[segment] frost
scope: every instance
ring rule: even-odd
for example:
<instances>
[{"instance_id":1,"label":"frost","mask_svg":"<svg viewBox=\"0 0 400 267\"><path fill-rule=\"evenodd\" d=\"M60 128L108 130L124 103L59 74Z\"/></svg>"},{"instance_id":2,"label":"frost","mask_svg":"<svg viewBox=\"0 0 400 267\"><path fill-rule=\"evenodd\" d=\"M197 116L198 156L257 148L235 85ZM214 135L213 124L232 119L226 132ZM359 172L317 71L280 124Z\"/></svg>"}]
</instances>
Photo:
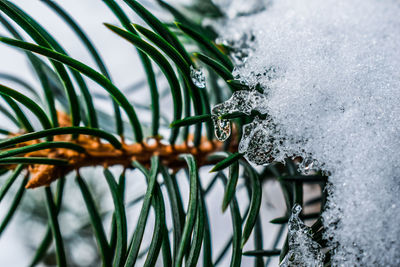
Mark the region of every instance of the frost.
<instances>
[{"instance_id":1,"label":"frost","mask_svg":"<svg viewBox=\"0 0 400 267\"><path fill-rule=\"evenodd\" d=\"M400 1L394 0L277 0L268 5L265 10L250 16L243 16L225 21L220 27L221 40L245 47L244 56L240 56L234 74L239 80L253 88L260 86L264 91L261 103L240 103L240 108L258 110L268 114L268 120L257 120L244 128L245 134L240 147L250 161L263 165L272 159L283 161L284 157L300 156L308 161L303 163L302 171L307 172L320 168L330 173L330 180L328 206L323 215L330 246L336 250L331 260L334 266L400 266L400 136ZM230 110L231 99L227 105L222 105L222 113L229 113L239 109L235 103ZM222 114L217 110L214 114Z\"/></svg>"},{"instance_id":2,"label":"frost","mask_svg":"<svg viewBox=\"0 0 400 267\"><path fill-rule=\"evenodd\" d=\"M321 246L316 242L312 240L312 235L311 228L307 226L303 223L299 217L300 213L302 209L300 205L295 204L292 209L292 214L289 220L288 225L288 242L289 250L287 254L281 263L279 267L322 267L325 256L321 251Z\"/></svg>"},{"instance_id":3,"label":"frost","mask_svg":"<svg viewBox=\"0 0 400 267\"><path fill-rule=\"evenodd\" d=\"M193 83L193 84L199 88L205 88L206 86L206 79L204 73L201 69L198 70L192 66L190 66L190 76Z\"/></svg>"}]
</instances>

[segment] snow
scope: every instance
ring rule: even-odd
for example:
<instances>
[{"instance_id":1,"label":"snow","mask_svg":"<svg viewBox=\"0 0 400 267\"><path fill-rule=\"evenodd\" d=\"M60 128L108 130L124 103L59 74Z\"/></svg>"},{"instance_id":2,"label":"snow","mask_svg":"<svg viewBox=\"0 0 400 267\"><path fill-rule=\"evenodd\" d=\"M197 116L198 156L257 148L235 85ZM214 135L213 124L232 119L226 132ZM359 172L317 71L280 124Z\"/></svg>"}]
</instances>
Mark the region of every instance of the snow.
<instances>
[{"instance_id":1,"label":"snow","mask_svg":"<svg viewBox=\"0 0 400 267\"><path fill-rule=\"evenodd\" d=\"M254 163L266 164L273 159L280 161L289 156L301 156L308 162L312 162L312 168L320 168L330 174L330 181L328 206L323 215L331 248L336 250L332 260L334 266L400 266L400 197L400 160L400 0L280 0L267 3L264 10L247 16L232 11L232 15L218 26L222 41L235 45L238 51L244 47L244 53L234 53L236 66L234 76L254 89L258 85L264 89L264 96L254 109L266 111L269 120L257 120L252 124L245 127L245 136L241 143L242 151L246 153L246 158ZM252 146L248 141L255 140Z\"/></svg>"}]
</instances>

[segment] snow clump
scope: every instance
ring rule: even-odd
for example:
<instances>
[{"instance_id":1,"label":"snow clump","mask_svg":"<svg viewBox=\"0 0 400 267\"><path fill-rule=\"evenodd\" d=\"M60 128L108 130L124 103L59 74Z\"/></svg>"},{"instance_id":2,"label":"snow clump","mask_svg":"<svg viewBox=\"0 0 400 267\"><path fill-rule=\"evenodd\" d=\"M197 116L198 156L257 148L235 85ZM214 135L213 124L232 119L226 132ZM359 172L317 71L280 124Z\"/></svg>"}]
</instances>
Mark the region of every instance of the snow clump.
<instances>
[{"instance_id":1,"label":"snow clump","mask_svg":"<svg viewBox=\"0 0 400 267\"><path fill-rule=\"evenodd\" d=\"M400 66L400 1L393 0L275 0L266 5L265 10L248 16L238 16L224 21L220 31L221 37L226 42L243 46L243 40L248 40L246 56L234 71L235 77L252 88L261 87L264 91L264 96L256 109L266 111L269 121L256 120L246 133L248 137L255 136L264 143L258 150L251 146L252 150L246 157L257 164L257 153L263 155L267 148L271 159L283 161L285 157L298 156L320 163L318 167L330 173L330 181L328 206L323 215L325 225L328 229L326 235L335 253L332 259L333 266L400 266ZM273 139L273 149L269 146Z\"/></svg>"}]
</instances>

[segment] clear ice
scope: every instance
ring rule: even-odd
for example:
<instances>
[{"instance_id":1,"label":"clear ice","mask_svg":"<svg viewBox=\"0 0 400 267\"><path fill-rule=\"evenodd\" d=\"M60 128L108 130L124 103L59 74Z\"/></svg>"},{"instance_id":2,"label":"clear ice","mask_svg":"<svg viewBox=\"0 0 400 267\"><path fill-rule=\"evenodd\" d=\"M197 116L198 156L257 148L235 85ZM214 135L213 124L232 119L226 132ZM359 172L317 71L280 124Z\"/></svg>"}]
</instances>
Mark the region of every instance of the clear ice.
<instances>
[{"instance_id":1,"label":"clear ice","mask_svg":"<svg viewBox=\"0 0 400 267\"><path fill-rule=\"evenodd\" d=\"M250 123L243 126L243 133L242 138L239 144L239 152L244 154L244 157L249 161L256 164L260 165L264 165L273 162L272 151L274 148L273 136L270 133L269 125L269 121L264 121L256 117L254 121Z\"/></svg>"},{"instance_id":2,"label":"clear ice","mask_svg":"<svg viewBox=\"0 0 400 267\"><path fill-rule=\"evenodd\" d=\"M261 108L262 103L265 99L264 95L256 91L247 91L243 90L234 92L230 99L222 103L215 105L212 110L212 118L214 125L214 129L217 139L221 141L225 141L230 136L231 132L231 127L229 119L222 119L221 116L225 114L231 114L235 112L240 112L249 115L251 114L251 111L256 110L261 113L265 113L265 110Z\"/></svg>"},{"instance_id":3,"label":"clear ice","mask_svg":"<svg viewBox=\"0 0 400 267\"><path fill-rule=\"evenodd\" d=\"M249 32L251 33L244 33L239 35L234 39L229 39L217 38L216 43L221 44L225 46L230 48L230 56L234 63L236 67L239 67L244 65L249 57L251 56L253 49L254 41L255 37L253 33Z\"/></svg>"},{"instance_id":4,"label":"clear ice","mask_svg":"<svg viewBox=\"0 0 400 267\"><path fill-rule=\"evenodd\" d=\"M231 125L229 120L225 119L221 119L220 116L212 114L212 118L214 126L214 132L217 139L222 142L226 140L230 137L231 133Z\"/></svg>"},{"instance_id":5,"label":"clear ice","mask_svg":"<svg viewBox=\"0 0 400 267\"><path fill-rule=\"evenodd\" d=\"M193 84L199 88L205 88L206 86L206 78L202 69L196 69L195 67L191 66L190 67L190 76L193 83Z\"/></svg>"},{"instance_id":6,"label":"clear ice","mask_svg":"<svg viewBox=\"0 0 400 267\"><path fill-rule=\"evenodd\" d=\"M312 240L312 235L311 228L305 225L299 217L300 213L302 209L300 205L295 204L292 209L292 214L289 220L288 225L288 240L289 250L287 254L279 266L282 267L323 267L323 262L325 257L321 250L321 246L316 242Z\"/></svg>"}]
</instances>

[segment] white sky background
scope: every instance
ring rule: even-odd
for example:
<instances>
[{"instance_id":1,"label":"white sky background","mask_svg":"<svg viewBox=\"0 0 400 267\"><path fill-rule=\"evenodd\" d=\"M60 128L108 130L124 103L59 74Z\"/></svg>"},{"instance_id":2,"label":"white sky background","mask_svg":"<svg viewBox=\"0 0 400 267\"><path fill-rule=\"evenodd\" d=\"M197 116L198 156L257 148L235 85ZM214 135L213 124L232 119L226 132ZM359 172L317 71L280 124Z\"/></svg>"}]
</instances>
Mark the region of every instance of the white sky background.
<instances>
[{"instance_id":1,"label":"white sky background","mask_svg":"<svg viewBox=\"0 0 400 267\"><path fill-rule=\"evenodd\" d=\"M132 45L118 37L102 25L103 21L119 25L116 19L106 5L97 0L69 0L67 1L57 1L82 27L96 46L108 68L114 82L121 89L125 88L142 79L144 74L135 50ZM36 19L54 36L71 56L97 69L95 65L87 51L67 25L53 12L38 0L17 0L12 1ZM31 251L27 249L17 224L19 215L18 212L0 239L0 266L26 266L31 259ZM220 184L207 199L209 212L212 223L212 234L214 246L214 258L228 238L231 232L231 225L229 212L221 216L220 212L223 192ZM36 88L40 88L37 79L33 76L24 54L20 51L0 43L0 72L17 75L30 83ZM282 216L284 210L283 206L269 207L270 212L262 214L263 224L275 217ZM267 208L279 194L279 190L273 188L267 194L263 194L263 205ZM0 205L0 217L2 219L9 206L11 200L6 198ZM133 98L145 104L149 103L147 93ZM91 90L102 92L100 88L92 82L87 80ZM265 229L264 236L269 240L274 238L272 231ZM101 105L104 109L111 110L111 104L107 107L100 102L95 102L97 106ZM138 17L126 10L131 16L132 21L139 22ZM0 35L9 36L5 29L0 26ZM245 250L251 249L254 241L250 240ZM251 258L244 257L243 264L252 262ZM221 266L227 265L230 257L226 257ZM238 195L246 199L245 191ZM265 248L269 248L270 243L264 242ZM208 177L207 170L202 173L204 177ZM127 192L127 199L134 194ZM238 198L242 205L248 205ZM167 216L169 216L169 207L167 206ZM4 84L12 86L13 84L4 82ZM140 190L134 188L135 193ZM185 194L183 198L187 201ZM154 218L150 217L149 222ZM16 184L19 184L19 179Z\"/></svg>"}]
</instances>

